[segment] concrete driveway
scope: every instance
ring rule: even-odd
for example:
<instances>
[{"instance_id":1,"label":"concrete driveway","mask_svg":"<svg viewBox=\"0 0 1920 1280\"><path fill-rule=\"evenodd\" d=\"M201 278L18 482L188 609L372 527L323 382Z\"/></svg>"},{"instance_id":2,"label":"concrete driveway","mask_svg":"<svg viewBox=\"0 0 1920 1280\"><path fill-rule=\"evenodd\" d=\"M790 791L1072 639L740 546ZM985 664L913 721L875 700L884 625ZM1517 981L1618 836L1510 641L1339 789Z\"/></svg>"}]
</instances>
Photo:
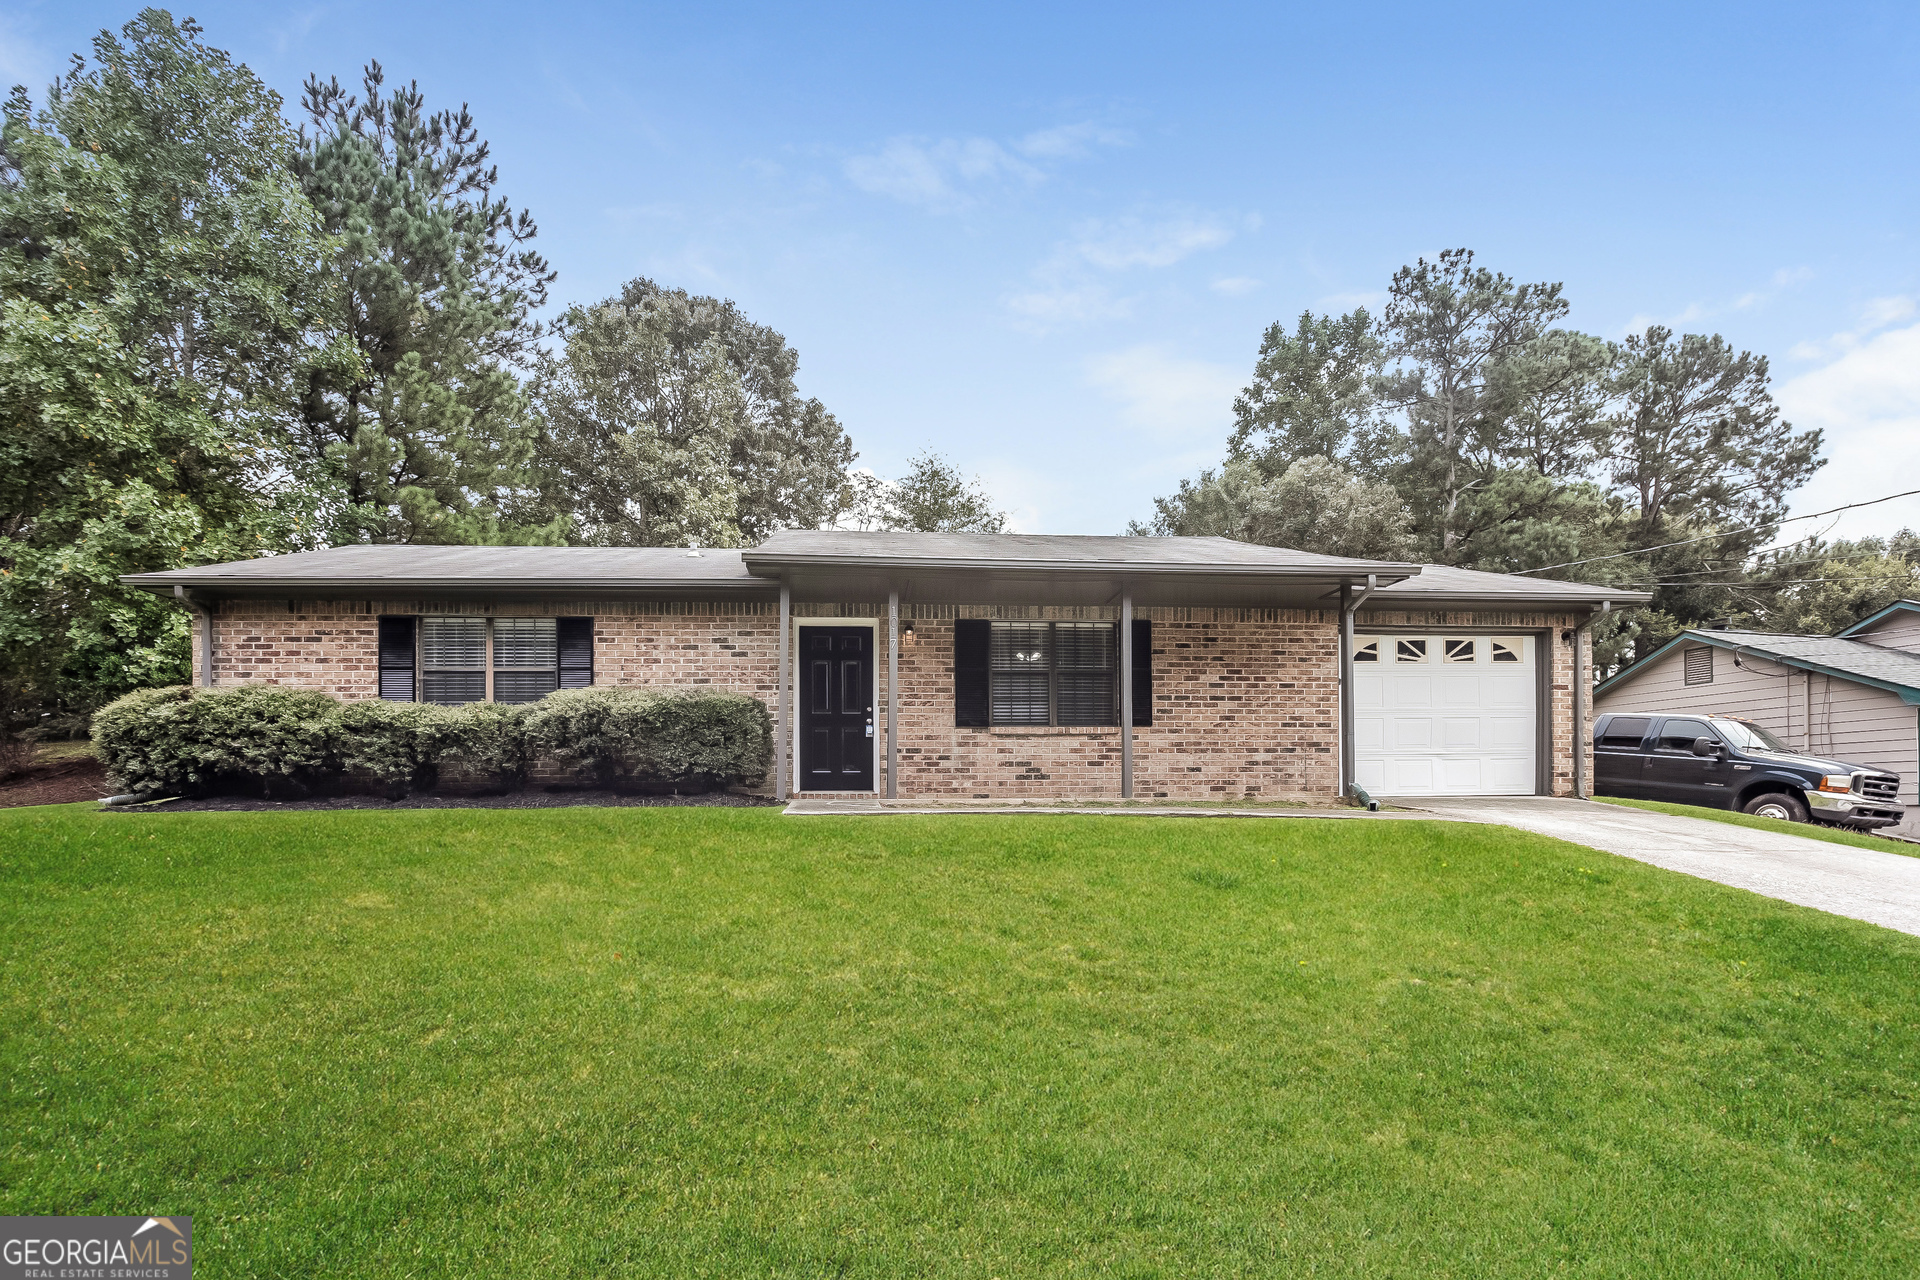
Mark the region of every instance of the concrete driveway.
<instances>
[{"instance_id":1,"label":"concrete driveway","mask_svg":"<svg viewBox=\"0 0 1920 1280\"><path fill-rule=\"evenodd\" d=\"M1826 842L1792 834L1587 801L1535 797L1398 799L1391 803L1455 818L1502 824L1558 838L1782 900L1920 935L1920 858Z\"/></svg>"}]
</instances>

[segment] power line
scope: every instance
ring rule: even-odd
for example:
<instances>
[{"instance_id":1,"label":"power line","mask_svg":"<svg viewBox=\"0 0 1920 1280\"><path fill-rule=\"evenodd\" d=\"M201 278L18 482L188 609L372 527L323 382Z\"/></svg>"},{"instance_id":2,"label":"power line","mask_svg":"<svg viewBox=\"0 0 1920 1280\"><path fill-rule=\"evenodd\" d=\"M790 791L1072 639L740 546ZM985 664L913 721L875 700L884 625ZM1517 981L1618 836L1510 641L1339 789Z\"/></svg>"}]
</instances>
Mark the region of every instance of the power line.
<instances>
[{"instance_id":1,"label":"power line","mask_svg":"<svg viewBox=\"0 0 1920 1280\"><path fill-rule=\"evenodd\" d=\"M1655 587L1713 587L1761 589L1777 586L1834 582L1861 582L1903 580L1912 580L1916 576L1912 571L1908 572L1792 579L1726 581L1718 582L1680 581L1663 581L1650 584Z\"/></svg>"},{"instance_id":2,"label":"power line","mask_svg":"<svg viewBox=\"0 0 1920 1280\"><path fill-rule=\"evenodd\" d=\"M1546 572L1557 569L1571 567L1703 542L1727 538L1743 533L1776 527L1781 524L1811 519L1920 494L1920 488L1862 502L1849 504L1823 511L1800 516L1787 517L1778 521L1725 531L1700 537L1531 569L1514 571L1516 575Z\"/></svg>"},{"instance_id":3,"label":"power line","mask_svg":"<svg viewBox=\"0 0 1920 1280\"><path fill-rule=\"evenodd\" d=\"M1844 562L1844 558L1831 555L1823 555L1796 560L1769 561L1758 564L1752 572L1763 573L1775 569L1810 564L1821 564L1833 562ZM1691 575L1724 573L1738 570L1738 565L1725 565L1697 570L1675 570L1674 575L1680 577ZM1750 580L1756 584L1762 584L1767 581L1763 577ZM1920 566L1909 565L1909 569L1920 569Z\"/></svg>"}]
</instances>

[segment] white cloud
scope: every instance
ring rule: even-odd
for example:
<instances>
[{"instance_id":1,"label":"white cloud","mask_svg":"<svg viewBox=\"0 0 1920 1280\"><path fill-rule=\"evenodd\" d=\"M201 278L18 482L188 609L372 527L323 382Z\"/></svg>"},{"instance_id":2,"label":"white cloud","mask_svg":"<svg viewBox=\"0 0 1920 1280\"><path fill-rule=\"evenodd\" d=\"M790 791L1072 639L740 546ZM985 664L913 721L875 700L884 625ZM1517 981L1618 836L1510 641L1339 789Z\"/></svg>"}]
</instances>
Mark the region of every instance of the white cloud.
<instances>
[{"instance_id":1,"label":"white cloud","mask_svg":"<svg viewBox=\"0 0 1920 1280\"><path fill-rule=\"evenodd\" d=\"M1869 300L1862 309L1859 323L1850 330L1835 333L1825 340L1799 342L1789 350L1789 357L1800 361L1827 358L1855 349L1864 339L1888 326L1910 318L1916 313L1916 302L1911 296L1897 295Z\"/></svg>"},{"instance_id":2,"label":"white cloud","mask_svg":"<svg viewBox=\"0 0 1920 1280\"><path fill-rule=\"evenodd\" d=\"M1062 283L1008 296L1005 305L1031 328L1045 330L1072 323L1124 318L1131 314L1130 300L1117 297L1108 289L1096 283L1066 284Z\"/></svg>"},{"instance_id":3,"label":"white cloud","mask_svg":"<svg viewBox=\"0 0 1920 1280\"><path fill-rule=\"evenodd\" d=\"M1175 265L1193 254L1222 246L1231 240L1236 233L1229 220L1212 214L1182 213L1159 219L1131 215L1113 219L1091 219L1075 225L1070 236L1032 271L1037 288L1009 295L1005 303L1025 327L1039 331L1068 323L1123 317L1131 312L1132 300L1116 295L1105 279L1139 269L1161 269ZM1256 218L1247 218L1244 225L1258 226Z\"/></svg>"},{"instance_id":4,"label":"white cloud","mask_svg":"<svg viewBox=\"0 0 1920 1280\"><path fill-rule=\"evenodd\" d=\"M1014 149L1023 155L1033 158L1082 158L1098 146L1125 146L1132 138L1124 131L1108 128L1089 122L1057 126L1029 133L1014 144Z\"/></svg>"},{"instance_id":5,"label":"white cloud","mask_svg":"<svg viewBox=\"0 0 1920 1280\"><path fill-rule=\"evenodd\" d=\"M1215 291L1232 296L1247 294L1260 288L1264 282L1251 277L1238 276L1216 279L1211 286Z\"/></svg>"},{"instance_id":6,"label":"white cloud","mask_svg":"<svg viewBox=\"0 0 1920 1280\"><path fill-rule=\"evenodd\" d=\"M1229 366L1177 356L1159 344L1143 344L1089 358L1085 368L1087 383L1119 406L1120 419L1129 426L1169 440L1191 441L1200 436L1210 443L1224 438L1232 416L1232 401L1240 389L1240 374Z\"/></svg>"},{"instance_id":7,"label":"white cloud","mask_svg":"<svg viewBox=\"0 0 1920 1280\"><path fill-rule=\"evenodd\" d=\"M1040 170L1011 154L997 143L983 138L925 140L898 136L885 144L877 154L847 158L843 167L848 179L861 189L935 211L946 211L966 206L973 201L972 189L995 178L1030 184L1042 178Z\"/></svg>"},{"instance_id":8,"label":"white cloud","mask_svg":"<svg viewBox=\"0 0 1920 1280\"><path fill-rule=\"evenodd\" d=\"M1008 145L983 137L931 139L904 135L889 139L876 153L849 157L842 163L845 175L858 189L937 212L951 212L970 206L996 185L1030 186L1044 180L1047 171L1038 162L1084 158L1096 147L1124 145L1128 138L1123 132L1083 121L1031 132Z\"/></svg>"},{"instance_id":9,"label":"white cloud","mask_svg":"<svg viewBox=\"0 0 1920 1280\"><path fill-rule=\"evenodd\" d=\"M1168 267L1197 252L1222 246L1233 238L1233 231L1216 218L1187 216L1152 222L1131 216L1114 220L1090 220L1075 226L1072 240L1065 247L1066 254L1100 269L1114 271L1137 267Z\"/></svg>"},{"instance_id":10,"label":"white cloud","mask_svg":"<svg viewBox=\"0 0 1920 1280\"><path fill-rule=\"evenodd\" d=\"M1819 427L1825 431L1828 463L1793 500L1794 511L1820 511L1913 487L1920 472L1920 324L1878 333L1827 364L1779 385L1775 396L1785 416L1798 428ZM1911 498L1846 514L1835 530L1836 537L1892 532L1902 527L1920 527L1920 498Z\"/></svg>"},{"instance_id":11,"label":"white cloud","mask_svg":"<svg viewBox=\"0 0 1920 1280\"><path fill-rule=\"evenodd\" d=\"M1815 275L1809 267L1780 268L1772 273L1768 287L1744 292L1728 302L1719 303L1691 302L1677 313L1661 316L1648 313L1635 314L1624 326L1622 332L1628 334L1643 333L1649 326L1658 325L1678 331L1697 322L1730 312L1747 310L1768 303L1777 291L1811 280Z\"/></svg>"}]
</instances>

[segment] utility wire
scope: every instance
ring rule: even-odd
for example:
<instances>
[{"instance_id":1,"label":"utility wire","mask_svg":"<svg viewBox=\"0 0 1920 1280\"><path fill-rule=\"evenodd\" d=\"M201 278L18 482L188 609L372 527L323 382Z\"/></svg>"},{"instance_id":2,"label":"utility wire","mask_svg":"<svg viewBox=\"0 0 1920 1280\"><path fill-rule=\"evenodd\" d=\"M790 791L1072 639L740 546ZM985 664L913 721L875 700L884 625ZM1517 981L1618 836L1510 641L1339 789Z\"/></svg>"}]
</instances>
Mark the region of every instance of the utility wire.
<instances>
[{"instance_id":1,"label":"utility wire","mask_svg":"<svg viewBox=\"0 0 1920 1280\"><path fill-rule=\"evenodd\" d=\"M1910 580L1916 576L1911 572L1829 577L1821 577L1790 579L1754 580L1707 582L1697 581L1663 581L1650 584L1655 587L1718 587L1750 589L1813 583L1888 581L1899 579Z\"/></svg>"},{"instance_id":2,"label":"utility wire","mask_svg":"<svg viewBox=\"0 0 1920 1280\"><path fill-rule=\"evenodd\" d=\"M1664 549L1731 537L1741 533L1776 527L1781 524L1811 519L1920 494L1920 488L1862 502L1849 504L1823 511L1800 516L1786 517L1781 520L1679 541L1531 569L1515 571L1516 575L1537 573L1647 553Z\"/></svg>"},{"instance_id":3,"label":"utility wire","mask_svg":"<svg viewBox=\"0 0 1920 1280\"><path fill-rule=\"evenodd\" d=\"M1832 562L1845 563L1839 556L1823 555L1796 560L1768 561L1756 566L1753 572L1764 573L1774 569ZM1696 570L1673 570L1673 576L1684 577L1691 575L1718 574L1738 570L1738 565L1724 565ZM1751 580L1757 586L1770 580L1763 578L1756 578ZM1910 570L1920 571L1920 565L1909 566Z\"/></svg>"}]
</instances>

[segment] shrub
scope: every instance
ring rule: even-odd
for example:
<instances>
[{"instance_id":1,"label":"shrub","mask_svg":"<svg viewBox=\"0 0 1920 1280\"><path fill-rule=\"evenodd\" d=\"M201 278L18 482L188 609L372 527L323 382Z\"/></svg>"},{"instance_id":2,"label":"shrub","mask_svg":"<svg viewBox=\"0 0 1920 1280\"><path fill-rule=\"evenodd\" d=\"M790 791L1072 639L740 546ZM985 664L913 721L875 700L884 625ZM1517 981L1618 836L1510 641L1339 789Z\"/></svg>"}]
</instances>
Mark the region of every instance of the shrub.
<instances>
[{"instance_id":1,"label":"shrub","mask_svg":"<svg viewBox=\"0 0 1920 1280\"><path fill-rule=\"evenodd\" d=\"M352 781L368 785L391 798L398 798L413 789L430 790L436 782L438 764L466 708L459 709L423 704L371 700L348 703L340 708L332 724L334 750L342 769Z\"/></svg>"},{"instance_id":2,"label":"shrub","mask_svg":"<svg viewBox=\"0 0 1920 1280\"><path fill-rule=\"evenodd\" d=\"M231 788L297 795L342 777L393 797L435 785L441 768L455 765L489 788L507 790L523 782L529 760L537 755L581 767L600 782L718 785L764 779L771 757L771 723L764 705L750 696L713 691L600 688L559 692L527 707L477 703L459 708L368 700L342 705L325 693L257 685L214 690L177 686L129 693L95 715L95 745L117 787L127 791L201 794Z\"/></svg>"},{"instance_id":3,"label":"shrub","mask_svg":"<svg viewBox=\"0 0 1920 1280\"><path fill-rule=\"evenodd\" d=\"M760 780L765 776L771 757L771 723L763 703L746 695L704 690L652 690L606 687L557 692L530 706L525 723L528 753L579 766L604 785L628 781L711 785Z\"/></svg>"},{"instance_id":4,"label":"shrub","mask_svg":"<svg viewBox=\"0 0 1920 1280\"><path fill-rule=\"evenodd\" d=\"M545 757L560 763L578 766L604 785L642 773L647 759L646 729L641 716L645 707L660 696L655 691L616 687L596 687L552 693L531 706L523 723L527 755Z\"/></svg>"},{"instance_id":5,"label":"shrub","mask_svg":"<svg viewBox=\"0 0 1920 1280\"><path fill-rule=\"evenodd\" d=\"M255 784L268 793L302 793L338 772L331 728L340 704L324 693L264 686L209 690L176 686L130 693L96 713L95 745L116 784L130 791L172 791L199 794L235 785Z\"/></svg>"},{"instance_id":6,"label":"shrub","mask_svg":"<svg viewBox=\"0 0 1920 1280\"><path fill-rule=\"evenodd\" d=\"M749 695L714 691L675 690L662 692L642 713L647 726L648 769L654 778L666 782L707 781L724 784L761 781L766 776L772 760L772 724L765 704Z\"/></svg>"},{"instance_id":7,"label":"shrub","mask_svg":"<svg viewBox=\"0 0 1920 1280\"><path fill-rule=\"evenodd\" d=\"M512 791L524 781L528 759L526 724L529 706L474 702L459 709L448 717L440 739L436 767L454 765L466 771L487 790Z\"/></svg>"}]
</instances>

